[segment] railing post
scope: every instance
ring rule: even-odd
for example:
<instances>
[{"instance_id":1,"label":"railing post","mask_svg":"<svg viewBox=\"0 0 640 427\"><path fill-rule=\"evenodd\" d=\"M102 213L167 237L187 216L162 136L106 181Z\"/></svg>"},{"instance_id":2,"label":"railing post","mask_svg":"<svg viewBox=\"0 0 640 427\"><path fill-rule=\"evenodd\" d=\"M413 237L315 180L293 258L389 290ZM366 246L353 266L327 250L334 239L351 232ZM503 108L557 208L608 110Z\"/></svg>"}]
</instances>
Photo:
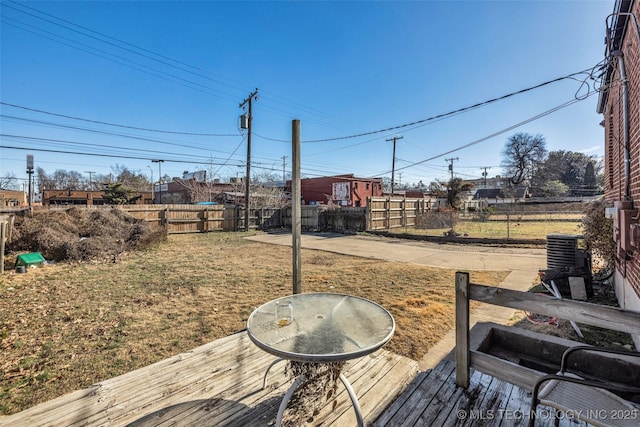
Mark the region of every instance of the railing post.
<instances>
[{"instance_id":1,"label":"railing post","mask_svg":"<svg viewBox=\"0 0 640 427\"><path fill-rule=\"evenodd\" d=\"M455 289L456 337L456 349L455 353L456 363L456 383L458 387L468 388L470 375L469 342L469 273L465 272L455 272Z\"/></svg>"}]
</instances>

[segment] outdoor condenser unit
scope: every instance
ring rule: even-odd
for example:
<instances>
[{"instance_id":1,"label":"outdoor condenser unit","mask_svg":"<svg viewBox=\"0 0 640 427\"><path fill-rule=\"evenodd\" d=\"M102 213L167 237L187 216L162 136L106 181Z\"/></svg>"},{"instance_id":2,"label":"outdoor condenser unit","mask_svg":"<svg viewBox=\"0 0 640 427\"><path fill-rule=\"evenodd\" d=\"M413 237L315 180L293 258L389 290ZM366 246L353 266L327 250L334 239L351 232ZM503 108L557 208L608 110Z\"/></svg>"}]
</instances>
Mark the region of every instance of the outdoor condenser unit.
<instances>
[{"instance_id":1,"label":"outdoor condenser unit","mask_svg":"<svg viewBox=\"0 0 640 427\"><path fill-rule=\"evenodd\" d=\"M580 235L551 234L547 236L547 268L550 269L568 267L579 267L577 268L587 267L589 262L589 254L585 251L578 249L578 240L584 237Z\"/></svg>"}]
</instances>

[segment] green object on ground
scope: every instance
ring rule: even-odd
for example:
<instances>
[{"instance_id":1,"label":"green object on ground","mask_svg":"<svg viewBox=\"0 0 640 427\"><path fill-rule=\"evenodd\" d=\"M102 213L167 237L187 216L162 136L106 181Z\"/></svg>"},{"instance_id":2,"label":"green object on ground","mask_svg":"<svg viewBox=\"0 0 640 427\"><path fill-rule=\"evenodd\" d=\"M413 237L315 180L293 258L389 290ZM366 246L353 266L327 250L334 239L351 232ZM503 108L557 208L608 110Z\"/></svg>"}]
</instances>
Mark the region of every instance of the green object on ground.
<instances>
[{"instance_id":1,"label":"green object on ground","mask_svg":"<svg viewBox=\"0 0 640 427\"><path fill-rule=\"evenodd\" d=\"M45 260L41 253L35 252L37 253L31 253L18 255L16 262L16 266L27 266L41 264L45 262Z\"/></svg>"}]
</instances>

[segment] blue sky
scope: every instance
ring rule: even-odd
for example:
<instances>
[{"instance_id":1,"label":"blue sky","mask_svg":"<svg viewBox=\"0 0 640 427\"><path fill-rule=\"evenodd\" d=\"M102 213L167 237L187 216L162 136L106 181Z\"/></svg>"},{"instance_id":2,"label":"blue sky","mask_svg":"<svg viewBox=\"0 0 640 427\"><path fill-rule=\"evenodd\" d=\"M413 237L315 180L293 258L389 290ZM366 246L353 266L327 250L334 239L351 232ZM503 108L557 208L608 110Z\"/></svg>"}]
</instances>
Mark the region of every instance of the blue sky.
<instances>
[{"instance_id":1,"label":"blue sky","mask_svg":"<svg viewBox=\"0 0 640 427\"><path fill-rule=\"evenodd\" d=\"M150 159L163 159L162 175L181 176L183 171L206 169L222 180L244 174L247 141L239 129L240 103L257 87L260 97L253 105L252 171L282 173L284 155L288 174L291 168L291 120L301 119L302 174L306 177L350 173L365 177L391 176L393 136L402 136L396 147L396 180L402 183L449 179L448 159L453 158L454 175L467 179L479 178L485 166L490 176L500 174L501 152L508 137L518 132L544 135L549 150L569 150L602 157L604 151L602 117L596 113L597 93L531 122L523 123L598 88L595 81L579 75L443 119L425 120L597 66L604 56L605 17L613 11L613 1L575 1L269 2L181 2L131 1L1 2L0 62L1 130L0 147L0 174L26 178L26 154L33 154L36 166L50 173L60 169L109 175L117 164L157 179L158 165ZM133 128L179 133L151 132Z\"/></svg>"}]
</instances>

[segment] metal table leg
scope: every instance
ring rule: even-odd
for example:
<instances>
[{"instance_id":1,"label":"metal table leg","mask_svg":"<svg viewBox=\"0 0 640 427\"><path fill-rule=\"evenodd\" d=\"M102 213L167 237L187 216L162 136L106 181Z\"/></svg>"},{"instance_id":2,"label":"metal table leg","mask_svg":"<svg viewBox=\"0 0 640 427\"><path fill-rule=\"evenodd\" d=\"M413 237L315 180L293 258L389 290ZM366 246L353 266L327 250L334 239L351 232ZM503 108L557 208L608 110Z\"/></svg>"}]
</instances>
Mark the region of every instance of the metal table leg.
<instances>
[{"instance_id":1,"label":"metal table leg","mask_svg":"<svg viewBox=\"0 0 640 427\"><path fill-rule=\"evenodd\" d=\"M296 379L287 391L284 396L279 408L276 420L276 427L281 427L284 412L288 403L299 384L305 380L305 377L302 375Z\"/></svg>"},{"instance_id":2,"label":"metal table leg","mask_svg":"<svg viewBox=\"0 0 640 427\"><path fill-rule=\"evenodd\" d=\"M266 387L267 376L271 368L277 364L286 360L285 359L279 358L278 358L269 365L264 375L263 380L263 385L262 389L264 390Z\"/></svg>"},{"instance_id":3,"label":"metal table leg","mask_svg":"<svg viewBox=\"0 0 640 427\"><path fill-rule=\"evenodd\" d=\"M354 409L356 415L357 427L364 427L364 423L362 414L357 397L351 385L344 374L340 372L340 378L351 399Z\"/></svg>"}]
</instances>

